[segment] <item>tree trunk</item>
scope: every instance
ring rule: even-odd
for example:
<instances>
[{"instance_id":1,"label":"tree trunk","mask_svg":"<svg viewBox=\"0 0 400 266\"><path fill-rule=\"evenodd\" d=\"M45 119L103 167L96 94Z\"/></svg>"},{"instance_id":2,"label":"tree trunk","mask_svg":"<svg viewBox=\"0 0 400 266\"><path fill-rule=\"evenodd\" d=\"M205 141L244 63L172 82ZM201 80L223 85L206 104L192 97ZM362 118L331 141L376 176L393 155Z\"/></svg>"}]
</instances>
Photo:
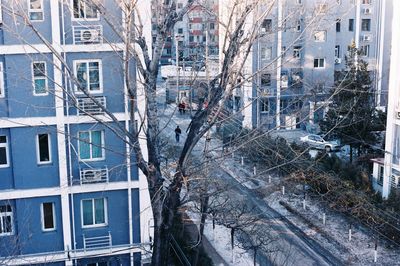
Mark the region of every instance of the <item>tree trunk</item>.
<instances>
[{"instance_id":1,"label":"tree trunk","mask_svg":"<svg viewBox=\"0 0 400 266\"><path fill-rule=\"evenodd\" d=\"M353 161L353 148L351 144L350 146L350 157L349 158L351 164Z\"/></svg>"},{"instance_id":2,"label":"tree trunk","mask_svg":"<svg viewBox=\"0 0 400 266\"><path fill-rule=\"evenodd\" d=\"M254 248L253 264L255 266L256 266L257 251L257 248Z\"/></svg>"},{"instance_id":3,"label":"tree trunk","mask_svg":"<svg viewBox=\"0 0 400 266\"><path fill-rule=\"evenodd\" d=\"M193 265L196 266L198 263L199 253L203 246L203 241L202 243L204 232L205 224L207 216L207 213L209 201L209 197L206 191L206 196L200 198L200 203L201 217L199 234L198 239L199 245L197 246L193 262Z\"/></svg>"}]
</instances>

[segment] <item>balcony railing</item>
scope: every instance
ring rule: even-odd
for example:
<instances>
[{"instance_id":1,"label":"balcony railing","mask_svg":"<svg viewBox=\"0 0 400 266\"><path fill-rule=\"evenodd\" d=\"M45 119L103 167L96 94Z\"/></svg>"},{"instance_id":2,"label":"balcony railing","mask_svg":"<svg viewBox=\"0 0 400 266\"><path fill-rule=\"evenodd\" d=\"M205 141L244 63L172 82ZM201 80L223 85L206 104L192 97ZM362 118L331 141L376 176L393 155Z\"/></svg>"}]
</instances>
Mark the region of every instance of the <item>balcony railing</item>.
<instances>
[{"instance_id":1,"label":"balcony railing","mask_svg":"<svg viewBox=\"0 0 400 266\"><path fill-rule=\"evenodd\" d=\"M81 169L80 172L80 182L81 186L83 184L95 183L108 182L109 180L109 173L108 168L102 168L100 169Z\"/></svg>"},{"instance_id":2,"label":"balcony railing","mask_svg":"<svg viewBox=\"0 0 400 266\"><path fill-rule=\"evenodd\" d=\"M83 235L83 241L84 251L86 251L88 249L92 249L108 247L112 247L112 237L110 232L108 232L108 235L95 237L85 237L87 236Z\"/></svg>"},{"instance_id":3,"label":"balcony railing","mask_svg":"<svg viewBox=\"0 0 400 266\"><path fill-rule=\"evenodd\" d=\"M80 45L83 44L99 44L103 42L103 33L102 26L100 25L89 25L87 26L73 26L73 40L74 44Z\"/></svg>"},{"instance_id":4,"label":"balcony railing","mask_svg":"<svg viewBox=\"0 0 400 266\"><path fill-rule=\"evenodd\" d=\"M92 97L100 104L98 104L90 98L88 97L81 97L77 98L77 102L78 116L87 115L100 115L104 114L104 112L100 105L106 108L106 98L103 96L95 96L97 97Z\"/></svg>"}]
</instances>

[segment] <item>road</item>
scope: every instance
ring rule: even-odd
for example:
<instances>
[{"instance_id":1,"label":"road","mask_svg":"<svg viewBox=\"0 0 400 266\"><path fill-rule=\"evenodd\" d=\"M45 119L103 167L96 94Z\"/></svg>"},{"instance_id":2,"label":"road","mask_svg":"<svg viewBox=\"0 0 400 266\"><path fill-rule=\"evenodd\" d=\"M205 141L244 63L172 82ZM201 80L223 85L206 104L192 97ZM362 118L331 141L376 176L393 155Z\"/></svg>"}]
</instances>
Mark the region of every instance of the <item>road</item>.
<instances>
[{"instance_id":1,"label":"road","mask_svg":"<svg viewBox=\"0 0 400 266\"><path fill-rule=\"evenodd\" d=\"M256 206L257 210L255 210L260 217L272 230L272 234L278 237L278 242L273 242L278 248L279 252L274 255L273 264L278 265L302 265L306 266L313 265L343 265L343 262L342 262L317 242L309 237L301 230L286 218L270 207L251 190L240 184L233 176L234 172L228 169L226 165L221 165L221 169L224 173L223 177L231 184L234 190L239 193Z\"/></svg>"}]
</instances>

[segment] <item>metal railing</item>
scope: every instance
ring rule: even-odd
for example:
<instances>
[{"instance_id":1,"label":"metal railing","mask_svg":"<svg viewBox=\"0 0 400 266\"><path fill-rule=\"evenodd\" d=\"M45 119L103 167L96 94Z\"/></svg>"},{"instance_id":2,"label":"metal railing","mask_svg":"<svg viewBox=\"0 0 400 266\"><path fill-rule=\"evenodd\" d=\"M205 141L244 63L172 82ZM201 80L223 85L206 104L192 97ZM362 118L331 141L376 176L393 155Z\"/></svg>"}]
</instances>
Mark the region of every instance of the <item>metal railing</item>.
<instances>
[{"instance_id":1,"label":"metal railing","mask_svg":"<svg viewBox=\"0 0 400 266\"><path fill-rule=\"evenodd\" d=\"M109 172L107 167L99 169L80 169L80 184L96 183L103 182L108 182L109 180Z\"/></svg>"},{"instance_id":2,"label":"metal railing","mask_svg":"<svg viewBox=\"0 0 400 266\"><path fill-rule=\"evenodd\" d=\"M108 232L108 235L95 237L85 237L87 236L83 235L83 241L84 251L86 251L88 249L100 248L107 247L112 247L112 237L110 232Z\"/></svg>"},{"instance_id":3,"label":"metal railing","mask_svg":"<svg viewBox=\"0 0 400 266\"><path fill-rule=\"evenodd\" d=\"M98 104L90 98L88 97L81 97L77 98L77 102L78 116L87 115L100 115L104 114L104 113L103 109L98 105L102 105L105 109L106 107L106 98L103 96L95 96L96 101L98 101Z\"/></svg>"}]
</instances>

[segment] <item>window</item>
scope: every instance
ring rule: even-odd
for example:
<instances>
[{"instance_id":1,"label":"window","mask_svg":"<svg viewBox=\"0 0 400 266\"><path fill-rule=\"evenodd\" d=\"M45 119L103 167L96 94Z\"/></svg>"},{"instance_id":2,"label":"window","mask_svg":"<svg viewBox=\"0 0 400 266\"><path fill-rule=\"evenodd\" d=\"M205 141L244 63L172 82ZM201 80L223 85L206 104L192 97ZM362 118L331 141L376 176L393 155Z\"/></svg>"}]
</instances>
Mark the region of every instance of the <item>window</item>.
<instances>
[{"instance_id":1,"label":"window","mask_svg":"<svg viewBox=\"0 0 400 266\"><path fill-rule=\"evenodd\" d=\"M95 262L97 263L91 263L85 265L87 266L108 266L108 263L106 262Z\"/></svg>"},{"instance_id":2,"label":"window","mask_svg":"<svg viewBox=\"0 0 400 266\"><path fill-rule=\"evenodd\" d=\"M98 198L96 199L86 199L81 201L81 206L82 226L85 227L89 227L106 225L107 223L107 206L106 202L107 202L105 198Z\"/></svg>"},{"instance_id":3,"label":"window","mask_svg":"<svg viewBox=\"0 0 400 266\"><path fill-rule=\"evenodd\" d=\"M354 30L354 19L349 19L349 28L348 28L350 32L353 32Z\"/></svg>"},{"instance_id":4,"label":"window","mask_svg":"<svg viewBox=\"0 0 400 266\"><path fill-rule=\"evenodd\" d=\"M323 58L316 58L318 59L314 59L314 68L324 68L325 66L325 59Z\"/></svg>"},{"instance_id":5,"label":"window","mask_svg":"<svg viewBox=\"0 0 400 266\"><path fill-rule=\"evenodd\" d=\"M302 0L296 0L296 3L300 5L302 4Z\"/></svg>"},{"instance_id":6,"label":"window","mask_svg":"<svg viewBox=\"0 0 400 266\"><path fill-rule=\"evenodd\" d=\"M301 58L301 51L302 47L300 46L294 46L293 53L293 57L296 58Z\"/></svg>"},{"instance_id":7,"label":"window","mask_svg":"<svg viewBox=\"0 0 400 266\"><path fill-rule=\"evenodd\" d=\"M0 167L8 167L9 165L8 152L8 148L7 137L5 136L0 136Z\"/></svg>"},{"instance_id":8,"label":"window","mask_svg":"<svg viewBox=\"0 0 400 266\"><path fill-rule=\"evenodd\" d=\"M50 231L55 230L55 216L54 203L52 202L41 203L41 212L42 230L45 231Z\"/></svg>"},{"instance_id":9,"label":"window","mask_svg":"<svg viewBox=\"0 0 400 266\"><path fill-rule=\"evenodd\" d=\"M272 48L270 47L267 48L263 47L261 49L261 59L265 59L270 60L272 57Z\"/></svg>"},{"instance_id":10,"label":"window","mask_svg":"<svg viewBox=\"0 0 400 266\"><path fill-rule=\"evenodd\" d=\"M260 112L269 112L269 100L265 99L261 100L260 101Z\"/></svg>"},{"instance_id":11,"label":"window","mask_svg":"<svg viewBox=\"0 0 400 266\"><path fill-rule=\"evenodd\" d=\"M371 4L371 0L362 0L362 4Z\"/></svg>"},{"instance_id":12,"label":"window","mask_svg":"<svg viewBox=\"0 0 400 266\"><path fill-rule=\"evenodd\" d=\"M13 233L13 214L11 205L7 205L1 205L0 208L0 236L8 235L12 235Z\"/></svg>"},{"instance_id":13,"label":"window","mask_svg":"<svg viewBox=\"0 0 400 266\"><path fill-rule=\"evenodd\" d=\"M271 74L267 73L263 73L265 74L261 74L261 86L271 86Z\"/></svg>"},{"instance_id":14,"label":"window","mask_svg":"<svg viewBox=\"0 0 400 266\"><path fill-rule=\"evenodd\" d=\"M47 89L47 82L46 67L46 63L44 62L33 62L32 64L33 80L33 84L34 90L33 94L36 95L46 95L48 94Z\"/></svg>"},{"instance_id":15,"label":"window","mask_svg":"<svg viewBox=\"0 0 400 266\"><path fill-rule=\"evenodd\" d=\"M314 33L314 41L317 42L325 42L326 40L326 31L317 31L315 32Z\"/></svg>"},{"instance_id":16,"label":"window","mask_svg":"<svg viewBox=\"0 0 400 266\"><path fill-rule=\"evenodd\" d=\"M214 23L210 23L209 26L210 30L214 30L215 28L215 24Z\"/></svg>"},{"instance_id":17,"label":"window","mask_svg":"<svg viewBox=\"0 0 400 266\"><path fill-rule=\"evenodd\" d=\"M378 178L377 182L380 184L383 184L384 176L384 168L383 166L379 166L378 174Z\"/></svg>"},{"instance_id":18,"label":"window","mask_svg":"<svg viewBox=\"0 0 400 266\"><path fill-rule=\"evenodd\" d=\"M81 90L86 90L90 92L96 93L102 92L102 86L101 81L102 83L101 61L97 60L89 60L87 61L74 61L75 65L74 66L75 74Z\"/></svg>"},{"instance_id":19,"label":"window","mask_svg":"<svg viewBox=\"0 0 400 266\"><path fill-rule=\"evenodd\" d=\"M178 28L178 34L183 34L183 28Z\"/></svg>"},{"instance_id":20,"label":"window","mask_svg":"<svg viewBox=\"0 0 400 266\"><path fill-rule=\"evenodd\" d=\"M78 136L78 140L79 146L78 144L79 152L79 158L82 160L95 160L104 159L103 149L104 145L104 139L103 132L101 131L86 131L82 132L79 132Z\"/></svg>"},{"instance_id":21,"label":"window","mask_svg":"<svg viewBox=\"0 0 400 266\"><path fill-rule=\"evenodd\" d=\"M341 30L341 20L339 19L337 19L336 24L336 32L340 32Z\"/></svg>"},{"instance_id":22,"label":"window","mask_svg":"<svg viewBox=\"0 0 400 266\"><path fill-rule=\"evenodd\" d=\"M79 0L73 0L73 15L75 19L98 19L98 14L97 9L94 3L89 2L91 1Z\"/></svg>"},{"instance_id":23,"label":"window","mask_svg":"<svg viewBox=\"0 0 400 266\"><path fill-rule=\"evenodd\" d=\"M44 19L43 12L43 0L29 0L29 7L28 11L29 13L29 19L32 21L41 21Z\"/></svg>"},{"instance_id":24,"label":"window","mask_svg":"<svg viewBox=\"0 0 400 266\"><path fill-rule=\"evenodd\" d=\"M362 19L361 28L362 31L370 31L371 29L371 19Z\"/></svg>"},{"instance_id":25,"label":"window","mask_svg":"<svg viewBox=\"0 0 400 266\"><path fill-rule=\"evenodd\" d=\"M336 45L335 48L335 56L336 58L340 58L340 45Z\"/></svg>"},{"instance_id":26,"label":"window","mask_svg":"<svg viewBox=\"0 0 400 266\"><path fill-rule=\"evenodd\" d=\"M286 53L286 46L282 46L281 49L281 56L284 57L285 57Z\"/></svg>"},{"instance_id":27,"label":"window","mask_svg":"<svg viewBox=\"0 0 400 266\"><path fill-rule=\"evenodd\" d=\"M52 163L51 162L51 146L49 134L38 134L37 137L36 141L37 145L37 160L38 164Z\"/></svg>"},{"instance_id":28,"label":"window","mask_svg":"<svg viewBox=\"0 0 400 266\"><path fill-rule=\"evenodd\" d=\"M363 45L362 47L361 45L360 51L360 55L365 57L369 57L370 51L370 45Z\"/></svg>"},{"instance_id":29,"label":"window","mask_svg":"<svg viewBox=\"0 0 400 266\"><path fill-rule=\"evenodd\" d=\"M296 23L295 30L298 32L302 31L301 30L301 20L297 20Z\"/></svg>"},{"instance_id":30,"label":"window","mask_svg":"<svg viewBox=\"0 0 400 266\"><path fill-rule=\"evenodd\" d=\"M3 64L1 61L0 63L0 98L1 98L5 97L5 93L4 76ZM1 9L0 11L1 13Z\"/></svg>"},{"instance_id":31,"label":"window","mask_svg":"<svg viewBox=\"0 0 400 266\"><path fill-rule=\"evenodd\" d=\"M189 37L189 42L194 42L194 37L195 36L191 35Z\"/></svg>"},{"instance_id":32,"label":"window","mask_svg":"<svg viewBox=\"0 0 400 266\"><path fill-rule=\"evenodd\" d=\"M270 19L264 19L262 23L262 31L265 32L271 32L272 28L272 20Z\"/></svg>"}]
</instances>

